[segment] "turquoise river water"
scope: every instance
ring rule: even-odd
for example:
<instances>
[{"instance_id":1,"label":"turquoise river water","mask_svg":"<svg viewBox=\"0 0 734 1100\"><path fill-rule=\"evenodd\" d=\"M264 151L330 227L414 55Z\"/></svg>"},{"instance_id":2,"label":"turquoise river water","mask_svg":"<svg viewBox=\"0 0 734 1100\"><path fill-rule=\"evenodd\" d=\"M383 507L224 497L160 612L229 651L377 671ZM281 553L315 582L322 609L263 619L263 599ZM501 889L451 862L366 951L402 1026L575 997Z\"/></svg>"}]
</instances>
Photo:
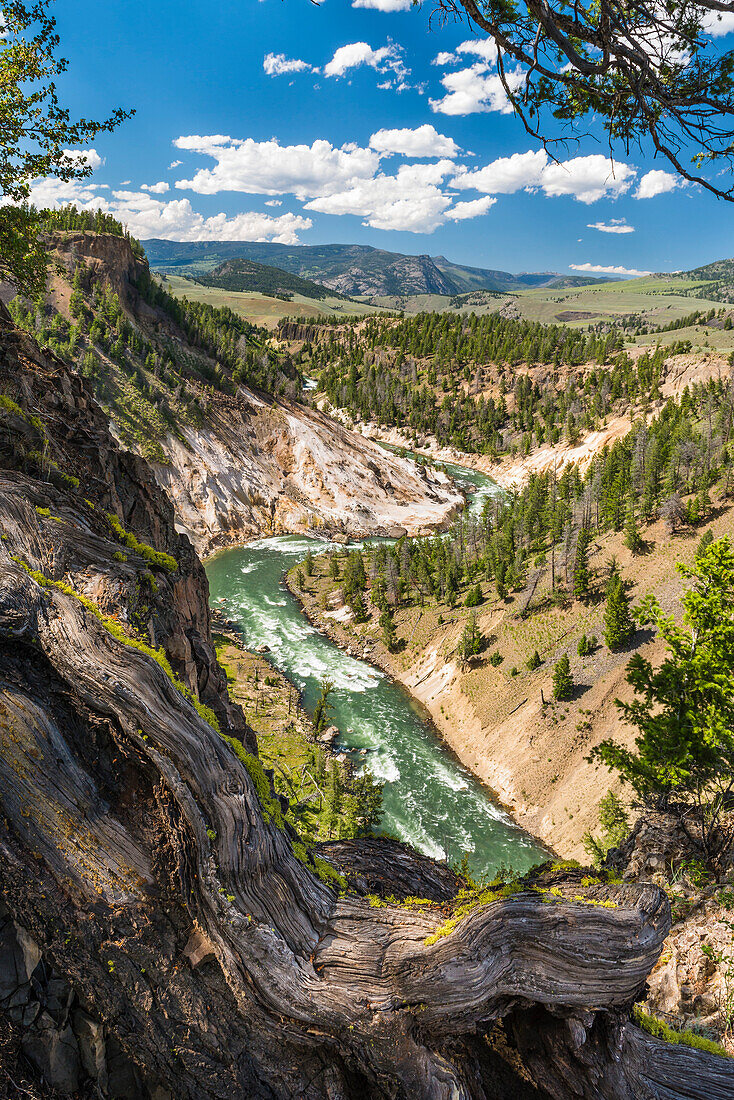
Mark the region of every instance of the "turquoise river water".
<instances>
[{"instance_id":1,"label":"turquoise river water","mask_svg":"<svg viewBox=\"0 0 734 1100\"><path fill-rule=\"evenodd\" d=\"M367 748L370 753L357 759L385 784L382 829L407 841L426 854L441 859L458 860L465 851L475 875L492 875L502 863L523 871L547 855L534 839L517 827L470 772L459 763L442 742L424 709L398 684L366 662L349 656L309 623L296 600L282 584L282 577L309 549L327 550L328 544L296 536L264 538L216 557L207 564L211 600L239 627L250 650L264 644L271 647L267 657L300 691L305 709L312 713L321 681L326 677L334 683L332 720L341 732L339 746L346 751ZM461 467L447 466L447 472L469 492L470 511L481 511L485 499L499 491L489 478Z\"/></svg>"}]
</instances>

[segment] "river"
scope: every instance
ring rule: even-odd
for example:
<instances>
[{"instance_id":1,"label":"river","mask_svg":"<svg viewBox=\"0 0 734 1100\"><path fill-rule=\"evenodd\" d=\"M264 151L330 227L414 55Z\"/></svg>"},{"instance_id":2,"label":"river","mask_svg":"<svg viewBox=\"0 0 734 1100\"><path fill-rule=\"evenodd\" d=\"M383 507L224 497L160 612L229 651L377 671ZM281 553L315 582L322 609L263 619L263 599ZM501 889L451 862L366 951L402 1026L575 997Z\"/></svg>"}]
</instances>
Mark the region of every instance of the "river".
<instances>
[{"instance_id":1,"label":"river","mask_svg":"<svg viewBox=\"0 0 734 1100\"><path fill-rule=\"evenodd\" d=\"M544 848L516 826L473 775L445 747L424 709L398 684L366 662L349 656L309 623L296 600L282 584L283 574L310 549L323 550L329 545L294 535L259 539L245 547L221 553L207 564L211 600L240 628L249 649L269 645L268 659L300 690L305 708L311 713L324 677L334 682L332 722L341 730L340 746L346 749L369 749L365 764L376 778L385 781L382 830L408 841L425 854L457 861L465 851L475 876L492 876L502 864L523 871L547 856ZM469 505L472 511L480 511L486 498L500 491L490 479L479 473L447 464L446 469L462 487L473 490Z\"/></svg>"}]
</instances>

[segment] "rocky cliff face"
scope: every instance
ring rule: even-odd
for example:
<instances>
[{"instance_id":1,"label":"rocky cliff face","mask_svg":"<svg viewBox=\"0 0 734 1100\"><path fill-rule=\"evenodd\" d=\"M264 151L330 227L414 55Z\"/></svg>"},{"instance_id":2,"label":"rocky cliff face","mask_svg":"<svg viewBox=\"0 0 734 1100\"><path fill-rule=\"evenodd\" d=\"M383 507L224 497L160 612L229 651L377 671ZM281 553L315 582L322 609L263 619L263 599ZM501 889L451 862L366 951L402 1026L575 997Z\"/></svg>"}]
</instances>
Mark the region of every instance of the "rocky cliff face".
<instances>
[{"instance_id":1,"label":"rocky cliff face","mask_svg":"<svg viewBox=\"0 0 734 1100\"><path fill-rule=\"evenodd\" d=\"M244 729L242 718L228 701L225 678L216 662L210 635L207 576L188 538L177 532L174 510L142 459L118 448L105 417L80 378L61 361L40 352L33 341L15 328L0 304L0 453L4 518L3 541L33 569L65 581L94 601L102 612L116 614L126 624L144 633L153 648L163 647L173 667L186 685L236 726ZM72 525L77 534L77 547L72 555L60 535ZM142 554L125 543L124 536L142 548ZM174 570L161 566L167 557Z\"/></svg>"},{"instance_id":2,"label":"rocky cliff face","mask_svg":"<svg viewBox=\"0 0 734 1100\"><path fill-rule=\"evenodd\" d=\"M439 269L428 255L417 256L397 255L388 263L377 266L369 255L364 259L356 258L338 274L325 276L321 281L325 285L345 295L374 297L392 295L432 294L447 295L455 292L455 287Z\"/></svg>"},{"instance_id":3,"label":"rocky cliff face","mask_svg":"<svg viewBox=\"0 0 734 1100\"><path fill-rule=\"evenodd\" d=\"M446 476L392 455L321 414L296 403L263 395L241 384L233 396L189 380L179 386L206 411L194 425L181 422L155 442L158 460L151 463L154 475L173 503L178 529L187 532L202 555L263 532L340 533L354 537L379 534L415 533L446 524L463 500ZM83 264L93 280L113 288L137 332L165 354L202 355L199 349L190 349L183 334L167 315L150 307L137 291L136 283L147 270L145 262L135 258L126 239L87 232L56 233L51 240L60 274L53 279L50 298L52 308L68 319L72 277L78 264ZM98 348L104 371L112 372L116 365ZM112 398L110 408L115 431L116 407ZM145 379L146 367L137 364L138 375Z\"/></svg>"},{"instance_id":4,"label":"rocky cliff face","mask_svg":"<svg viewBox=\"0 0 734 1100\"><path fill-rule=\"evenodd\" d=\"M241 386L236 400L219 397L211 403L204 427L183 429L182 438L170 435L163 442L168 464L154 464L155 476L174 504L178 521L202 554L240 541L259 532L298 532L355 536L412 534L445 525L463 500L444 474L389 455L324 415L286 401L268 402Z\"/></svg>"}]
</instances>

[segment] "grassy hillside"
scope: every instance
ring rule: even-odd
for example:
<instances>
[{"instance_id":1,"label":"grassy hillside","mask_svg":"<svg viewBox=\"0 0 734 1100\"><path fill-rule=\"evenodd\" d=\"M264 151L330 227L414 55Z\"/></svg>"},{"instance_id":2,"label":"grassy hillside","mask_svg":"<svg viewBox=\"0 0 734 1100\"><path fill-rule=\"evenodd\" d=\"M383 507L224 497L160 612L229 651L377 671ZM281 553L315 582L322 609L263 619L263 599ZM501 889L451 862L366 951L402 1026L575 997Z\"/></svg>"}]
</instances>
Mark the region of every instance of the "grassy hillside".
<instances>
[{"instance_id":1,"label":"grassy hillside","mask_svg":"<svg viewBox=\"0 0 734 1100\"><path fill-rule=\"evenodd\" d=\"M734 259L729 258L716 261L685 273L687 277L696 280L704 280L704 285L701 289L702 295L717 301L730 303L734 302Z\"/></svg>"},{"instance_id":2,"label":"grassy hillside","mask_svg":"<svg viewBox=\"0 0 734 1100\"><path fill-rule=\"evenodd\" d=\"M297 294L305 298L320 301L326 298L349 299L317 283L276 267L256 263L246 259L232 259L224 262L208 272L199 276L199 281L205 285L217 287L228 291L243 292L255 292L289 301Z\"/></svg>"},{"instance_id":3,"label":"grassy hillside","mask_svg":"<svg viewBox=\"0 0 734 1100\"><path fill-rule=\"evenodd\" d=\"M425 295L379 296L368 299L375 305L412 314L428 311L485 315L500 311L506 316L537 322L547 325L557 324L579 329L620 326L630 342L643 346L689 340L694 347L707 347L726 353L734 350L734 333L724 325L731 311L726 306L728 290L725 276L717 283L687 276L654 275L634 280L580 283L571 282L572 277L558 279L553 285L537 288L524 288L501 292L476 289L469 293L453 295ZM679 328L679 322L695 314L703 315L702 319ZM713 310L713 317L704 316Z\"/></svg>"},{"instance_id":4,"label":"grassy hillside","mask_svg":"<svg viewBox=\"0 0 734 1100\"><path fill-rule=\"evenodd\" d=\"M210 286L181 275L167 274L161 276L164 286L173 296L207 304L214 308L227 308L254 325L273 330L282 318L296 316L311 320L327 317L344 317L356 315L372 315L380 310L361 302L348 300L341 295L331 295L317 301L296 292L287 301L257 292L241 292Z\"/></svg>"}]
</instances>

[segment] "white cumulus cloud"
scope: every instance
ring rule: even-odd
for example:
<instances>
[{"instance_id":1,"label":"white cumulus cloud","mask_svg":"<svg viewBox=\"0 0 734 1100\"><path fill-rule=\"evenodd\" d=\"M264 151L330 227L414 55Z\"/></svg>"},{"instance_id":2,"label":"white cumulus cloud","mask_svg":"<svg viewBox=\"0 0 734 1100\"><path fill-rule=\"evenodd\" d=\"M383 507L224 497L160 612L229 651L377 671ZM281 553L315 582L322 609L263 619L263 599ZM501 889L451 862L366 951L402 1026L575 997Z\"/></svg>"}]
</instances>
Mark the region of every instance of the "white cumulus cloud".
<instances>
[{"instance_id":1,"label":"white cumulus cloud","mask_svg":"<svg viewBox=\"0 0 734 1100\"><path fill-rule=\"evenodd\" d=\"M451 185L459 189L470 189L489 194L511 194L523 189L530 189L540 186L544 169L548 162L547 154L542 150L514 154L509 157L498 158L481 168L469 171L465 168L451 181Z\"/></svg>"},{"instance_id":2,"label":"white cumulus cloud","mask_svg":"<svg viewBox=\"0 0 734 1100\"><path fill-rule=\"evenodd\" d=\"M628 234L635 232L635 227L628 225L623 219L613 219L608 223L600 222L592 223L588 223L587 227L606 233L619 235Z\"/></svg>"},{"instance_id":3,"label":"white cumulus cloud","mask_svg":"<svg viewBox=\"0 0 734 1100\"><path fill-rule=\"evenodd\" d=\"M462 169L450 184L461 190L470 189L489 194L510 194L522 190L541 190L550 197L569 195L584 203L592 203L603 197L614 197L627 191L635 178L635 168L620 162L613 162L600 154L574 158L558 163L551 161L543 150L515 154L506 158L500 158L481 168L470 171Z\"/></svg>"},{"instance_id":4,"label":"white cumulus cloud","mask_svg":"<svg viewBox=\"0 0 734 1100\"><path fill-rule=\"evenodd\" d=\"M168 192L171 186L165 181L161 181L152 185L144 184L141 185L140 189L154 194L162 194Z\"/></svg>"},{"instance_id":5,"label":"white cumulus cloud","mask_svg":"<svg viewBox=\"0 0 734 1100\"><path fill-rule=\"evenodd\" d=\"M451 198L444 194L440 186L447 175L455 170L455 164L447 159L433 164L402 165L395 175L378 175L373 178L359 181L340 192L312 200L305 209L338 215L350 214L362 217L366 225L379 229L429 233L443 223L445 213L451 204Z\"/></svg>"},{"instance_id":6,"label":"white cumulus cloud","mask_svg":"<svg viewBox=\"0 0 734 1100\"><path fill-rule=\"evenodd\" d=\"M721 37L734 31L734 11L715 11L707 10L703 17L703 28L711 37Z\"/></svg>"},{"instance_id":7,"label":"white cumulus cloud","mask_svg":"<svg viewBox=\"0 0 734 1100\"><path fill-rule=\"evenodd\" d=\"M364 65L371 67L381 73L392 71L400 80L408 73L403 63L401 47L393 43L375 50L368 44L364 42L355 42L339 47L335 52L332 58L324 67L323 72L326 77L342 77L351 69Z\"/></svg>"},{"instance_id":8,"label":"white cumulus cloud","mask_svg":"<svg viewBox=\"0 0 734 1100\"><path fill-rule=\"evenodd\" d=\"M441 99L429 99L429 105L434 112L454 116L463 116L474 113L492 112L511 113L512 107L498 74L490 72L488 65L482 62L478 62L467 68L445 74L441 81L447 93ZM520 87L524 79L522 71L517 69L506 73L506 79L509 86L513 91Z\"/></svg>"},{"instance_id":9,"label":"white cumulus cloud","mask_svg":"<svg viewBox=\"0 0 734 1100\"><path fill-rule=\"evenodd\" d=\"M576 271L586 273L602 274L621 275L633 278L648 276L652 272L633 269L620 266L606 265L596 265L589 263L583 264L573 264L569 265L570 269Z\"/></svg>"},{"instance_id":10,"label":"white cumulus cloud","mask_svg":"<svg viewBox=\"0 0 734 1100\"><path fill-rule=\"evenodd\" d=\"M104 160L97 152L94 148L82 150L74 150L68 149L64 150L64 156L68 159L80 164L84 164L92 170L96 170L104 164Z\"/></svg>"},{"instance_id":11,"label":"white cumulus cloud","mask_svg":"<svg viewBox=\"0 0 734 1100\"><path fill-rule=\"evenodd\" d=\"M306 70L311 71L312 67L306 62L300 59L289 59L283 54L267 53L263 60L263 69L267 75L273 76L301 72Z\"/></svg>"},{"instance_id":12,"label":"white cumulus cloud","mask_svg":"<svg viewBox=\"0 0 734 1100\"><path fill-rule=\"evenodd\" d=\"M651 170L642 177L634 194L634 198L641 199L652 198L676 189L680 184L680 178L673 174L662 170Z\"/></svg>"},{"instance_id":13,"label":"white cumulus cloud","mask_svg":"<svg viewBox=\"0 0 734 1100\"><path fill-rule=\"evenodd\" d=\"M337 191L354 179L371 178L379 167L379 153L351 144L336 148L322 138L310 144L281 146L276 139L260 142L250 139L241 140L219 135L209 136L192 135L178 138L173 144L177 147L212 157L217 162L214 168L199 170L192 179L175 182L178 189L189 189L202 194L215 194L221 191L235 191L276 196L285 193L292 193L302 200Z\"/></svg>"},{"instance_id":14,"label":"white cumulus cloud","mask_svg":"<svg viewBox=\"0 0 734 1100\"><path fill-rule=\"evenodd\" d=\"M180 160L175 160L168 166L168 170L171 170L176 168L180 166L183 162Z\"/></svg>"},{"instance_id":15,"label":"white cumulus cloud","mask_svg":"<svg viewBox=\"0 0 734 1100\"><path fill-rule=\"evenodd\" d=\"M625 193L632 184L636 173L634 168L621 162L613 162L599 153L583 157L578 157L559 163L549 163L543 171L541 185L545 194L552 196L571 195L578 201L588 204L607 196L614 196Z\"/></svg>"},{"instance_id":16,"label":"white cumulus cloud","mask_svg":"<svg viewBox=\"0 0 734 1100\"><path fill-rule=\"evenodd\" d=\"M312 219L287 213L276 217L258 212L245 212L231 216L221 213L206 217L193 209L189 199L161 200L152 196L149 192L120 190L102 196L97 185L74 181L48 180L34 182L31 191L31 200L36 206L56 209L70 202L82 209L101 210L111 214L125 224L133 235L142 239L153 237L186 241L229 240L254 241L270 241L286 244L300 244L299 232L312 228Z\"/></svg>"},{"instance_id":17,"label":"white cumulus cloud","mask_svg":"<svg viewBox=\"0 0 734 1100\"><path fill-rule=\"evenodd\" d=\"M412 0L353 0L352 5L353 8L365 8L372 9L387 13L403 11L409 10L412 6Z\"/></svg>"},{"instance_id":18,"label":"white cumulus cloud","mask_svg":"<svg viewBox=\"0 0 734 1100\"><path fill-rule=\"evenodd\" d=\"M484 39L473 39L465 41L456 48L456 54L468 54L476 56L488 63L493 64L496 62L498 53L496 42L491 38Z\"/></svg>"},{"instance_id":19,"label":"white cumulus cloud","mask_svg":"<svg viewBox=\"0 0 734 1100\"><path fill-rule=\"evenodd\" d=\"M382 129L372 135L369 143L371 148L383 154L394 153L411 157L454 157L461 151L453 139L437 132L431 124L425 124L414 129Z\"/></svg>"},{"instance_id":20,"label":"white cumulus cloud","mask_svg":"<svg viewBox=\"0 0 734 1100\"><path fill-rule=\"evenodd\" d=\"M498 200L491 196L484 196L477 199L464 202L456 203L447 213L447 218L454 220L463 220L473 218L487 213L488 211Z\"/></svg>"}]
</instances>

